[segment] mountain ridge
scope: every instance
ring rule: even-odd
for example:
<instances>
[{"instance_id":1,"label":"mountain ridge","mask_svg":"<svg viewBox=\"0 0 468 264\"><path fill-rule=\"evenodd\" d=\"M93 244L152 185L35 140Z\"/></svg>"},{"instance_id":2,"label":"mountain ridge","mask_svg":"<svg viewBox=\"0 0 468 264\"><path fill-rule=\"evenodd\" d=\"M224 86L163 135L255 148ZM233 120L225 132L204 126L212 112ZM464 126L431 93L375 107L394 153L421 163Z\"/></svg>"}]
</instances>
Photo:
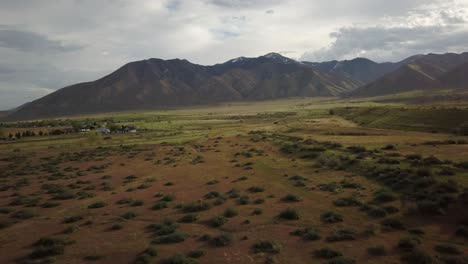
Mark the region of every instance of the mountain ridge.
<instances>
[{"instance_id":1,"label":"mountain ridge","mask_svg":"<svg viewBox=\"0 0 468 264\"><path fill-rule=\"evenodd\" d=\"M331 76L307 66L302 63L275 53L270 53L263 56L227 62L210 66L205 66L194 64L186 60L177 59L165 60L155 58L127 63L110 74L95 81L80 83L65 87L32 102L9 115L6 119L13 120L19 120L92 113L146 109L153 109L177 106L215 103L242 100L261 100L301 96L335 96L358 87L360 84L348 78Z\"/></svg>"},{"instance_id":2,"label":"mountain ridge","mask_svg":"<svg viewBox=\"0 0 468 264\"><path fill-rule=\"evenodd\" d=\"M395 63L378 63L365 58L356 58L351 60L318 62L297 61L277 53L270 53L258 57L240 57L221 63L207 66L196 64L184 59L174 59L166 60L154 58L126 63L113 72L97 80L70 85L15 109L2 119L7 121L45 118L94 113L163 108L246 100L263 100L294 97L329 96L364 97L375 96L421 89L435 89L445 86L460 86L460 84L447 84L450 80L456 78L463 86L465 79L466 65L451 76L447 73L468 61L468 53L454 54L456 53L416 55Z\"/></svg>"},{"instance_id":3,"label":"mountain ridge","mask_svg":"<svg viewBox=\"0 0 468 264\"><path fill-rule=\"evenodd\" d=\"M459 66L468 63L468 52L458 54L454 53L436 54L430 53L426 55L414 55L398 63L401 65L395 70L384 75L376 80L354 90L349 92L348 96L357 97L377 96L415 90L425 90L451 88L446 84L447 80L440 80L444 75L455 69Z\"/></svg>"}]
</instances>

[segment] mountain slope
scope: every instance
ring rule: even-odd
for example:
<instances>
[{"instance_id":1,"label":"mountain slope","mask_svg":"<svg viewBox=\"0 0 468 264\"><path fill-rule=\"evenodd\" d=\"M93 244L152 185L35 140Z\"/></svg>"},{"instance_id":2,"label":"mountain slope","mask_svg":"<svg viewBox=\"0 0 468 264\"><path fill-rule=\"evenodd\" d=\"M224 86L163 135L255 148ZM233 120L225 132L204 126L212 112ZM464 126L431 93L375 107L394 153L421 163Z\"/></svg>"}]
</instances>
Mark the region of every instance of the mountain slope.
<instances>
[{"instance_id":1,"label":"mountain slope","mask_svg":"<svg viewBox=\"0 0 468 264\"><path fill-rule=\"evenodd\" d=\"M370 83L350 92L350 96L358 96L362 97L369 96L374 96L390 94L415 90L433 89L443 87L439 78L451 70L464 63L468 62L468 53L457 54L451 53L445 54L437 54L419 55L413 56L399 63L401 66L395 70Z\"/></svg>"},{"instance_id":2,"label":"mountain slope","mask_svg":"<svg viewBox=\"0 0 468 264\"><path fill-rule=\"evenodd\" d=\"M359 82L363 85L373 81L386 74L398 68L399 64L397 63L377 63L368 59L364 58L356 58L351 60L335 61L337 60L318 63L308 62L303 62L321 71L329 74L341 76L355 80Z\"/></svg>"},{"instance_id":3,"label":"mountain slope","mask_svg":"<svg viewBox=\"0 0 468 264\"><path fill-rule=\"evenodd\" d=\"M440 81L443 85L443 86L448 88L463 89L467 89L468 91L468 63L465 63L461 65L441 76Z\"/></svg>"},{"instance_id":4,"label":"mountain slope","mask_svg":"<svg viewBox=\"0 0 468 264\"><path fill-rule=\"evenodd\" d=\"M334 96L352 89L356 88L359 84L352 80L344 77L337 77L322 73L304 64L274 53L256 58L241 58L211 66L204 66L193 64L185 60L169 60L151 59L129 63L107 76L95 81L77 84L66 87L26 105L8 116L9 120L31 119L103 112L158 108L199 104L205 104L238 100L259 100L300 96Z\"/></svg>"}]
</instances>

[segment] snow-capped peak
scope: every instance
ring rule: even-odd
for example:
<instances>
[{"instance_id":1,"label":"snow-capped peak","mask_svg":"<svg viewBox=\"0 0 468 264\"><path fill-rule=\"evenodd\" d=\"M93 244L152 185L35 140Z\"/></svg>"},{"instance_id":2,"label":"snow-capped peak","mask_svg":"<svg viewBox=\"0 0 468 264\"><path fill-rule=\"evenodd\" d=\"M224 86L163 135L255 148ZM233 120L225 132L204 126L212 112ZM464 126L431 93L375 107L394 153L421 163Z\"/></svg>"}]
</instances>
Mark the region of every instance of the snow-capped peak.
<instances>
[{"instance_id":1,"label":"snow-capped peak","mask_svg":"<svg viewBox=\"0 0 468 264\"><path fill-rule=\"evenodd\" d=\"M290 58L285 57L278 53L276 53L272 52L260 57L271 59L274 60L278 62L289 64L290 63L300 63Z\"/></svg>"},{"instance_id":2,"label":"snow-capped peak","mask_svg":"<svg viewBox=\"0 0 468 264\"><path fill-rule=\"evenodd\" d=\"M232 63L235 63L243 61L248 58L241 56L243 57L240 57L233 59L228 62Z\"/></svg>"}]
</instances>

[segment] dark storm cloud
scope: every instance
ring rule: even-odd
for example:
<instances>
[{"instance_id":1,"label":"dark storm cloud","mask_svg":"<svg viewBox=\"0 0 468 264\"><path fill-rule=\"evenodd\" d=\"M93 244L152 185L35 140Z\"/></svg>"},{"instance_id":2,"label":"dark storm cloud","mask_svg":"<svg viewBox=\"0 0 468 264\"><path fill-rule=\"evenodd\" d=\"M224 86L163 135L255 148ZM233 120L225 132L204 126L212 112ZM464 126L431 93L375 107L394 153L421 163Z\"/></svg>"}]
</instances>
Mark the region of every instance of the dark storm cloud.
<instances>
[{"instance_id":1,"label":"dark storm cloud","mask_svg":"<svg viewBox=\"0 0 468 264\"><path fill-rule=\"evenodd\" d=\"M0 47L14 49L27 52L36 52L40 53L51 52L63 52L74 51L84 48L78 45L65 44L59 41L49 39L45 36L37 33L31 32L12 29L5 27L0 27Z\"/></svg>"}]
</instances>

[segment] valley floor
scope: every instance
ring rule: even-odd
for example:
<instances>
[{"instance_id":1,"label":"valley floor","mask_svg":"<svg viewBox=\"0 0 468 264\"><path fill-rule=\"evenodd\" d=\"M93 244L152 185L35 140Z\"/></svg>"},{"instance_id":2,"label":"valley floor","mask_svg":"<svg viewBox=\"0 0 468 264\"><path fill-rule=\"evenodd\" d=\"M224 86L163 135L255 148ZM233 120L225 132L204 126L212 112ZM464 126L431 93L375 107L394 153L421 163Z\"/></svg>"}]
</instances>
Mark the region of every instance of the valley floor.
<instances>
[{"instance_id":1,"label":"valley floor","mask_svg":"<svg viewBox=\"0 0 468 264\"><path fill-rule=\"evenodd\" d=\"M339 103L332 99L296 99L157 112L119 114L113 118L140 128L137 134L112 134L110 139L82 134L35 137L0 144L0 263L190 263L432 263L468 263L468 137L445 132L391 130L387 123L385 128L360 126L347 116L348 120L330 110L345 107L384 107L378 104L358 102ZM394 103L385 107L402 107ZM106 118L102 115L93 118Z\"/></svg>"}]
</instances>

